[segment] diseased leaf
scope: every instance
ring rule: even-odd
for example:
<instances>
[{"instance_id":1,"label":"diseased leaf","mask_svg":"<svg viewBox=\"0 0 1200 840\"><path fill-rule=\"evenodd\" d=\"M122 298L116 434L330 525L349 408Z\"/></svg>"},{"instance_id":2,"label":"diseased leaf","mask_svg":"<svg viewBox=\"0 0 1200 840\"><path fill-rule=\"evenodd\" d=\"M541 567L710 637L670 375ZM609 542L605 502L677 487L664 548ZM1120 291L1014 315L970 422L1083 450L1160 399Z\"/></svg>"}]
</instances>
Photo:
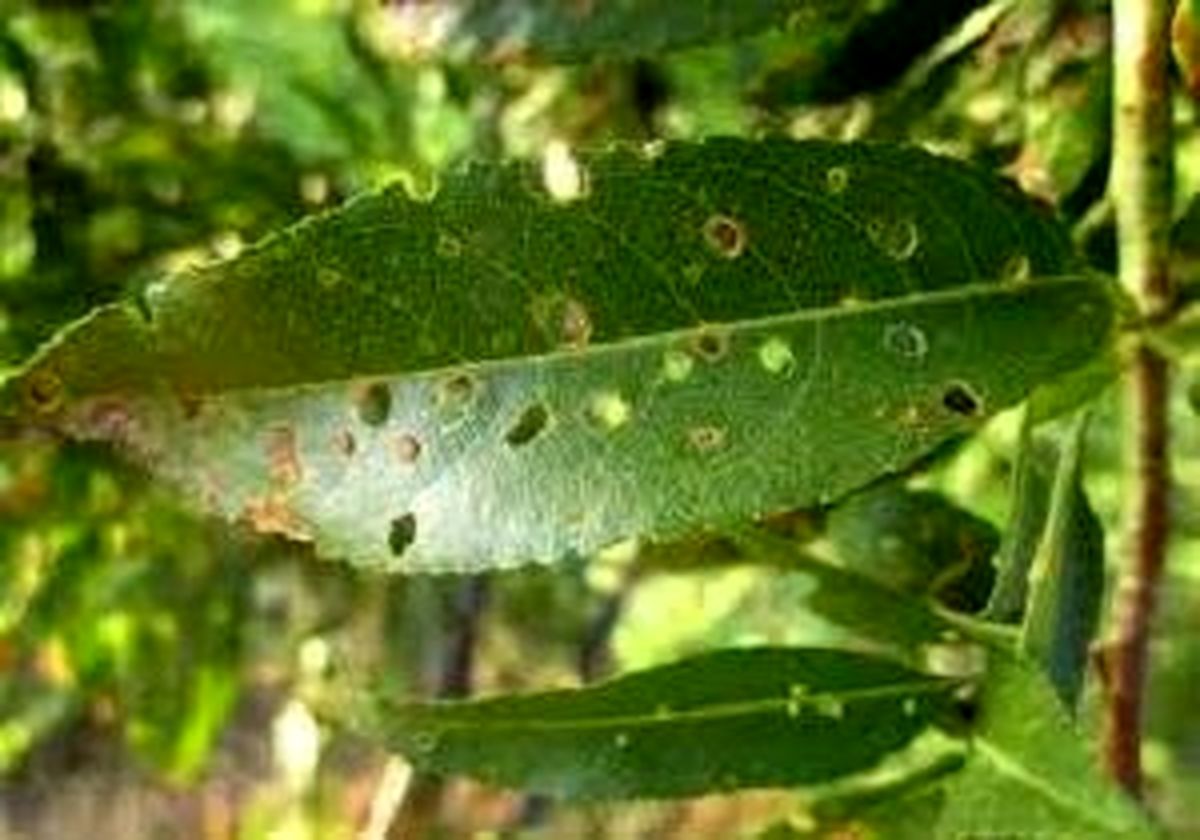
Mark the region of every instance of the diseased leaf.
<instances>
[{"instance_id":1,"label":"diseased leaf","mask_svg":"<svg viewBox=\"0 0 1200 840\"><path fill-rule=\"evenodd\" d=\"M1081 413L1072 427L1060 456L1044 529L1030 572L1030 596L1021 636L1021 649L1042 663L1065 706L1074 708L1086 674L1089 648L1098 627L1104 578L1104 535L1098 518L1092 510L1082 487L1081 461L1087 414Z\"/></svg>"},{"instance_id":2,"label":"diseased leaf","mask_svg":"<svg viewBox=\"0 0 1200 840\"><path fill-rule=\"evenodd\" d=\"M168 279L141 303L104 307L63 334L5 387L5 410L81 438L115 441L206 508L270 532L316 541L319 553L403 571L479 570L594 551L626 537L673 537L785 509L823 504L911 462L1047 381L1087 363L1109 343L1113 306L1103 282L1085 278L1026 283L1028 272L1070 268L1069 250L1057 228L1007 190L949 161L900 148L728 141L672 146L653 156L616 150L547 174L557 201L527 166L482 166L455 175L427 202L390 190L289 230L228 263ZM903 300L855 305L845 301L901 296Z\"/></svg>"},{"instance_id":3,"label":"diseased leaf","mask_svg":"<svg viewBox=\"0 0 1200 840\"><path fill-rule=\"evenodd\" d=\"M969 762L947 785L944 810L932 836L948 838L982 836L1047 837L1082 840L1100 837L1143 838L1157 836L1137 807L1100 775L1080 738L1049 687L1038 673L1004 656L994 655L981 699L981 718L974 731Z\"/></svg>"},{"instance_id":4,"label":"diseased leaf","mask_svg":"<svg viewBox=\"0 0 1200 840\"><path fill-rule=\"evenodd\" d=\"M828 780L869 767L904 745L945 709L955 684L861 654L823 649L752 648L720 651L581 689L464 702L419 704L376 703L355 726L406 756L421 771L468 774L490 783L567 797L675 797L716 790L793 785Z\"/></svg>"}]
</instances>

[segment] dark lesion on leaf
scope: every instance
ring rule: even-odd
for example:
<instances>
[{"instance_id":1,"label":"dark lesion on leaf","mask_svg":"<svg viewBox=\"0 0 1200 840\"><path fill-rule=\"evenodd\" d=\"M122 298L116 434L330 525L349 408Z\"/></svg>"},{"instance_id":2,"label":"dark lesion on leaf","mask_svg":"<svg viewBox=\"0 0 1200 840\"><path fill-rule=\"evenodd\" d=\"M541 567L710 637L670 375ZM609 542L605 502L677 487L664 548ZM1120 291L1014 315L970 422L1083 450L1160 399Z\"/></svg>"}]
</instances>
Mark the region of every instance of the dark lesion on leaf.
<instances>
[{"instance_id":1,"label":"dark lesion on leaf","mask_svg":"<svg viewBox=\"0 0 1200 840\"><path fill-rule=\"evenodd\" d=\"M399 557L403 555L416 539L417 524L415 514L407 513L393 519L390 524L387 540L390 551L394 556Z\"/></svg>"},{"instance_id":2,"label":"dark lesion on leaf","mask_svg":"<svg viewBox=\"0 0 1200 840\"><path fill-rule=\"evenodd\" d=\"M942 404L944 408L953 413L965 417L976 417L982 412L982 400L966 383L952 383L947 386L942 395Z\"/></svg>"},{"instance_id":3,"label":"dark lesion on leaf","mask_svg":"<svg viewBox=\"0 0 1200 840\"><path fill-rule=\"evenodd\" d=\"M724 358L729 351L730 339L726 332L713 329L705 328L693 335L689 343L689 348L692 354L707 363L714 363Z\"/></svg>"},{"instance_id":4,"label":"dark lesion on leaf","mask_svg":"<svg viewBox=\"0 0 1200 840\"><path fill-rule=\"evenodd\" d=\"M382 382L374 382L362 386L356 390L354 401L359 419L365 424L371 426L380 426L386 422L391 412L392 402L392 396L391 391L387 384Z\"/></svg>"},{"instance_id":5,"label":"dark lesion on leaf","mask_svg":"<svg viewBox=\"0 0 1200 840\"><path fill-rule=\"evenodd\" d=\"M550 412L543 403L535 403L526 407L516 421L508 430L505 435L505 442L511 447L519 447L531 442L547 428L550 420Z\"/></svg>"},{"instance_id":6,"label":"dark lesion on leaf","mask_svg":"<svg viewBox=\"0 0 1200 840\"><path fill-rule=\"evenodd\" d=\"M65 388L61 378L53 371L45 368L41 368L31 372L25 382L25 400L33 411L42 414L50 414L56 412L63 404Z\"/></svg>"}]
</instances>

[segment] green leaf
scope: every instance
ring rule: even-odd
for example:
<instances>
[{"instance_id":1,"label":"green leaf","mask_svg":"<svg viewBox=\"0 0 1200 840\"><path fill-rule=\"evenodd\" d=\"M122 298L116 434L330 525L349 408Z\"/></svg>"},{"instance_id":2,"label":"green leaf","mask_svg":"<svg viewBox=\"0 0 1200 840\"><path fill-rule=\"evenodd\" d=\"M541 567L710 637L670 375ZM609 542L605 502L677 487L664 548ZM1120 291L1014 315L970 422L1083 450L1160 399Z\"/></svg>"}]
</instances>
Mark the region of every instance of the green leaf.
<instances>
[{"instance_id":1,"label":"green leaf","mask_svg":"<svg viewBox=\"0 0 1200 840\"><path fill-rule=\"evenodd\" d=\"M1004 656L994 655L980 700L983 714L972 735L971 754L965 769L946 786L945 809L932 836L949 838L983 836L1039 836L1078 840L1100 837L1142 838L1156 836L1143 814L1120 790L1102 778L1085 746L1052 691L1039 674Z\"/></svg>"},{"instance_id":2,"label":"green leaf","mask_svg":"<svg viewBox=\"0 0 1200 840\"><path fill-rule=\"evenodd\" d=\"M1009 512L997 560L998 576L984 615L991 620L1001 622L1017 622L1024 612L1028 594L1028 578L1044 527L1050 490L1049 482L1036 465L1037 456L1033 439L1034 420L1031 409L1027 407L1022 414L1021 428L1011 480Z\"/></svg>"},{"instance_id":3,"label":"green leaf","mask_svg":"<svg viewBox=\"0 0 1200 840\"><path fill-rule=\"evenodd\" d=\"M377 703L356 725L428 772L469 774L490 783L567 797L670 797L749 787L785 786L824 781L870 767L920 733L947 704L954 684L861 654L821 649L754 648L720 651L581 689L474 701L419 704Z\"/></svg>"},{"instance_id":4,"label":"green leaf","mask_svg":"<svg viewBox=\"0 0 1200 840\"><path fill-rule=\"evenodd\" d=\"M391 24L416 51L438 48L452 52L483 50L496 59L527 55L567 62L599 57L652 56L676 48L728 41L785 25L795 28L824 27L859 13L863 4L832 0L696 0L684 4L667 0L628 0L618 3L595 0L511 0L499 4L493 0L469 0L454 3L438 0L390 9Z\"/></svg>"},{"instance_id":5,"label":"green leaf","mask_svg":"<svg viewBox=\"0 0 1200 840\"><path fill-rule=\"evenodd\" d=\"M1030 596L1021 636L1021 649L1042 663L1061 698L1068 708L1073 708L1081 690L1088 663L1089 648L1098 627L1104 578L1104 535L1099 519L1090 507L1082 486L1081 466L1087 414L1081 412L1073 425L1060 455L1045 526L1030 572Z\"/></svg>"},{"instance_id":6,"label":"green leaf","mask_svg":"<svg viewBox=\"0 0 1200 840\"><path fill-rule=\"evenodd\" d=\"M673 537L775 511L825 503L915 460L1046 381L1085 364L1109 343L1113 306L1102 281L1087 279L984 284L1072 266L1061 232L1012 193L956 164L910 150L815 143L723 141L670 147L655 156L616 150L567 169L575 193L556 201L527 166L481 166L456 174L427 202L389 190L289 230L228 263L168 279L141 303L104 307L63 334L5 387L5 408L79 438L115 441L202 506L269 531L316 541L319 553L406 571L471 570L586 554L627 537ZM837 305L899 295L899 301Z\"/></svg>"}]
</instances>

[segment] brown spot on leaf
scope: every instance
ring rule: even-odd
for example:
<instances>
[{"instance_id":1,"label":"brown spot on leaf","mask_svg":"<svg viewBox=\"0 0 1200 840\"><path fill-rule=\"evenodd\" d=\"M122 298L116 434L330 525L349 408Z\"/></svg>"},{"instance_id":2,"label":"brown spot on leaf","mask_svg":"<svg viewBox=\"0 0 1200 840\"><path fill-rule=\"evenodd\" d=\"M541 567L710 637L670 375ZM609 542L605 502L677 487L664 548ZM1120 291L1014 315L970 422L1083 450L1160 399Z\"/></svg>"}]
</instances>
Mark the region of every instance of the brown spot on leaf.
<instances>
[{"instance_id":1,"label":"brown spot on leaf","mask_svg":"<svg viewBox=\"0 0 1200 840\"><path fill-rule=\"evenodd\" d=\"M277 426L268 430L266 445L269 477L273 485L284 487L290 487L300 482L303 476L303 472L298 453L295 428L289 426Z\"/></svg>"},{"instance_id":2,"label":"brown spot on leaf","mask_svg":"<svg viewBox=\"0 0 1200 840\"><path fill-rule=\"evenodd\" d=\"M474 397L478 382L472 375L466 372L458 372L449 375L438 383L436 398L439 407L445 410L454 410L465 406Z\"/></svg>"},{"instance_id":3,"label":"brown spot on leaf","mask_svg":"<svg viewBox=\"0 0 1200 840\"><path fill-rule=\"evenodd\" d=\"M269 494L263 497L248 499L243 508L243 517L257 533L280 535L296 541L309 542L313 541L313 536L301 519L292 509L286 500L278 494Z\"/></svg>"},{"instance_id":4,"label":"brown spot on leaf","mask_svg":"<svg viewBox=\"0 0 1200 840\"><path fill-rule=\"evenodd\" d=\"M357 440L353 433L348 429L341 429L333 435L333 445L336 451L345 457L349 458L353 456L357 449Z\"/></svg>"},{"instance_id":5,"label":"brown spot on leaf","mask_svg":"<svg viewBox=\"0 0 1200 840\"><path fill-rule=\"evenodd\" d=\"M982 400L969 386L963 383L951 383L944 392L942 398L942 404L950 412L966 417L974 417L982 411Z\"/></svg>"},{"instance_id":6,"label":"brown spot on leaf","mask_svg":"<svg viewBox=\"0 0 1200 840\"><path fill-rule=\"evenodd\" d=\"M408 465L414 464L420 457L422 452L422 446L420 440L411 433L403 433L396 437L394 443L394 450L397 458L401 464Z\"/></svg>"},{"instance_id":7,"label":"brown spot on leaf","mask_svg":"<svg viewBox=\"0 0 1200 840\"><path fill-rule=\"evenodd\" d=\"M690 428L687 433L688 444L695 450L705 453L716 451L725 447L728 440L728 435L725 429L716 426L706 425Z\"/></svg>"},{"instance_id":8,"label":"brown spot on leaf","mask_svg":"<svg viewBox=\"0 0 1200 840\"><path fill-rule=\"evenodd\" d=\"M744 225L740 221L725 215L714 215L706 221L703 231L706 240L712 249L724 258L732 260L740 256L744 252L747 241L747 236Z\"/></svg>"},{"instance_id":9,"label":"brown spot on leaf","mask_svg":"<svg viewBox=\"0 0 1200 840\"><path fill-rule=\"evenodd\" d=\"M61 379L57 374L47 368L40 368L30 373L25 384L25 398L32 410L41 414L52 414L61 408L65 389Z\"/></svg>"}]
</instances>

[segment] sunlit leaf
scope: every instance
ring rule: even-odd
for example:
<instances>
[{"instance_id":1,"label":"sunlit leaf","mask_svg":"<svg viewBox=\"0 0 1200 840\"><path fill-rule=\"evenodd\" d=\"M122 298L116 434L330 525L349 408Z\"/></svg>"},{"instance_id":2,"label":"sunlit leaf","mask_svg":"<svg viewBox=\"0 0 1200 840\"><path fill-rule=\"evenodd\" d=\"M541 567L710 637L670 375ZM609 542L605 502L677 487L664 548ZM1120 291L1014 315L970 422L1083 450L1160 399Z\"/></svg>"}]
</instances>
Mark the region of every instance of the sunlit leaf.
<instances>
[{"instance_id":1,"label":"sunlit leaf","mask_svg":"<svg viewBox=\"0 0 1200 840\"><path fill-rule=\"evenodd\" d=\"M473 570L588 553L628 537L672 537L784 509L822 504L911 462L1047 381L1084 364L1108 345L1113 306L1102 280L1027 281L1029 266L1052 271L1071 264L1059 230L1008 191L957 165L913 151L876 147L730 141L676 146L650 157L620 151L562 165L544 184L525 166L474 167L450 179L431 201L413 201L394 189L289 230L229 263L168 279L141 303L104 307L65 333L6 386L9 408L77 437L115 441L202 506L266 531L316 542L320 553L401 570ZM867 304L844 301L899 296L903 299Z\"/></svg>"}]
</instances>

